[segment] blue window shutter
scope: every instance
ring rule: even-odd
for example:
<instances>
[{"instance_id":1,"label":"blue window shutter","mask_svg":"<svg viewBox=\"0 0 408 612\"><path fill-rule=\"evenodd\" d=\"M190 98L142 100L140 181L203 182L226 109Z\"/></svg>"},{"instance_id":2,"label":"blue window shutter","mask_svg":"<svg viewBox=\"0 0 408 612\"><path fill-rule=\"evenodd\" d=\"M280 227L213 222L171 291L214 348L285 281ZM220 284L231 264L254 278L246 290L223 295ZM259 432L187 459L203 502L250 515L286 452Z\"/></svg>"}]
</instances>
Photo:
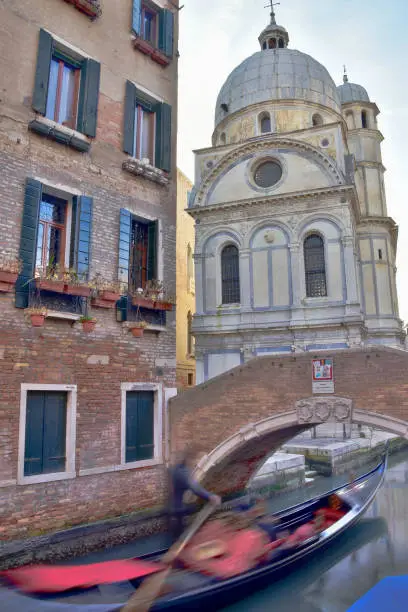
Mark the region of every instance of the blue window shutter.
<instances>
[{"instance_id":1,"label":"blue window shutter","mask_svg":"<svg viewBox=\"0 0 408 612\"><path fill-rule=\"evenodd\" d=\"M50 473L64 471L66 464L66 430L67 408L67 395L63 392L50 392L45 394L44 413L43 440L43 473Z\"/></svg>"},{"instance_id":2,"label":"blue window shutter","mask_svg":"<svg viewBox=\"0 0 408 612\"><path fill-rule=\"evenodd\" d=\"M165 103L156 105L156 145L155 166L169 173L171 169L171 126L172 110L171 106Z\"/></svg>"},{"instance_id":3,"label":"blue window shutter","mask_svg":"<svg viewBox=\"0 0 408 612\"><path fill-rule=\"evenodd\" d=\"M128 392L126 399L126 462L150 459L154 457L154 393L149 391L141 391L137 392Z\"/></svg>"},{"instance_id":4,"label":"blue window shutter","mask_svg":"<svg viewBox=\"0 0 408 612\"><path fill-rule=\"evenodd\" d=\"M78 113L77 130L90 137L96 137L97 118L99 94L100 74L100 63L92 59L86 59L82 67L80 91L78 105Z\"/></svg>"},{"instance_id":5,"label":"blue window shutter","mask_svg":"<svg viewBox=\"0 0 408 612\"><path fill-rule=\"evenodd\" d=\"M70 267L75 269L82 279L88 279L89 277L91 254L92 222L92 218L93 198L88 196L81 196L73 198L71 238L70 261Z\"/></svg>"},{"instance_id":6,"label":"blue window shutter","mask_svg":"<svg viewBox=\"0 0 408 612\"><path fill-rule=\"evenodd\" d=\"M136 35L140 35L141 29L141 20L142 4L141 0L133 0L132 17L132 29L133 31Z\"/></svg>"},{"instance_id":7,"label":"blue window shutter","mask_svg":"<svg viewBox=\"0 0 408 612\"><path fill-rule=\"evenodd\" d=\"M53 47L53 40L51 35L43 29L40 29L39 36L39 40L37 56L37 62L33 95L32 102L33 109L45 116L47 101L50 69Z\"/></svg>"},{"instance_id":8,"label":"blue window shutter","mask_svg":"<svg viewBox=\"0 0 408 612\"><path fill-rule=\"evenodd\" d=\"M173 56L173 49L174 39L173 35L174 27L174 16L172 12L167 9L162 9L159 14L159 36L158 38L159 42L158 47L166 56L171 57Z\"/></svg>"},{"instance_id":9,"label":"blue window shutter","mask_svg":"<svg viewBox=\"0 0 408 612\"><path fill-rule=\"evenodd\" d=\"M38 181L34 179L28 178L26 182L25 196L20 241L20 247L19 256L22 261L22 270L16 282L16 291L15 304L17 308L27 308L29 297L29 282L34 276L35 258L40 204L42 193L42 184Z\"/></svg>"},{"instance_id":10,"label":"blue window shutter","mask_svg":"<svg viewBox=\"0 0 408 612\"><path fill-rule=\"evenodd\" d=\"M147 271L147 279L152 280L157 278L157 249L158 227L158 221L154 221L149 223L148 228L148 248Z\"/></svg>"},{"instance_id":11,"label":"blue window shutter","mask_svg":"<svg viewBox=\"0 0 408 612\"><path fill-rule=\"evenodd\" d=\"M125 209L120 209L120 216L119 239L119 252L118 275L118 281L123 284L127 285L129 281L130 249L131 235L131 213Z\"/></svg>"},{"instance_id":12,"label":"blue window shutter","mask_svg":"<svg viewBox=\"0 0 408 612\"><path fill-rule=\"evenodd\" d=\"M123 151L132 157L134 154L135 124L136 93L136 88L134 84L129 81L126 81L125 99L124 120L123 143Z\"/></svg>"},{"instance_id":13,"label":"blue window shutter","mask_svg":"<svg viewBox=\"0 0 408 612\"><path fill-rule=\"evenodd\" d=\"M25 438L24 471L24 476L30 476L43 473L43 433L44 411L44 392L30 391L27 394L26 415Z\"/></svg>"}]
</instances>

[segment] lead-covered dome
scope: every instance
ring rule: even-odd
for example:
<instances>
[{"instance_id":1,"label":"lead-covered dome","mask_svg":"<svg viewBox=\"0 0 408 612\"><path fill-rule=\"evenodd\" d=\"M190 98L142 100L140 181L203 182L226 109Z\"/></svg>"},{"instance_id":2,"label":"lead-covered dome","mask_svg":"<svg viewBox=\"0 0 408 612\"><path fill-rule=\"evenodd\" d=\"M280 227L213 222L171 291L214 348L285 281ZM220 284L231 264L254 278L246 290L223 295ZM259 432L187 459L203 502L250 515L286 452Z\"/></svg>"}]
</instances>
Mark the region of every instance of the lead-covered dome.
<instances>
[{"instance_id":1,"label":"lead-covered dome","mask_svg":"<svg viewBox=\"0 0 408 612\"><path fill-rule=\"evenodd\" d=\"M245 60L231 73L222 87L217 99L215 115L215 127L226 117L255 103L279 100L298 100L320 104L340 113L341 105L336 85L325 67L310 56L299 51L286 48L276 49L263 49Z\"/></svg>"},{"instance_id":2,"label":"lead-covered dome","mask_svg":"<svg viewBox=\"0 0 408 612\"><path fill-rule=\"evenodd\" d=\"M344 104L355 102L365 102L369 103L370 101L368 94L366 90L363 86L345 81L342 85L338 86L337 89L340 99L341 103Z\"/></svg>"}]
</instances>

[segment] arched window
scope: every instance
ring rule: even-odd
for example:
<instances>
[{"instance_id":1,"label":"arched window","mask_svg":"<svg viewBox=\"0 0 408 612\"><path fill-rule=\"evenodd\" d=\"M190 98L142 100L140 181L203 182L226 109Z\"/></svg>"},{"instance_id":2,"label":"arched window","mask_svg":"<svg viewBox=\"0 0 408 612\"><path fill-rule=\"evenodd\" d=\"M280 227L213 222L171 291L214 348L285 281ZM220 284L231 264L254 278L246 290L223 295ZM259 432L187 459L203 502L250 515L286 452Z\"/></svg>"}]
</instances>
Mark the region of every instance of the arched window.
<instances>
[{"instance_id":1,"label":"arched window","mask_svg":"<svg viewBox=\"0 0 408 612\"><path fill-rule=\"evenodd\" d=\"M269 113L265 112L260 115L259 120L260 133L267 133L271 132L271 118Z\"/></svg>"},{"instance_id":2,"label":"arched window","mask_svg":"<svg viewBox=\"0 0 408 612\"><path fill-rule=\"evenodd\" d=\"M263 44L263 49L267 49L267 43L265 40Z\"/></svg>"},{"instance_id":3,"label":"arched window","mask_svg":"<svg viewBox=\"0 0 408 612\"><path fill-rule=\"evenodd\" d=\"M308 297L320 297L327 296L326 276L325 265L324 242L321 236L317 234L310 234L304 241L304 263L305 267L306 295Z\"/></svg>"},{"instance_id":4,"label":"arched window","mask_svg":"<svg viewBox=\"0 0 408 612\"><path fill-rule=\"evenodd\" d=\"M312 116L312 123L314 127L321 126L323 125L323 119L321 115L317 113Z\"/></svg>"},{"instance_id":5,"label":"arched window","mask_svg":"<svg viewBox=\"0 0 408 612\"><path fill-rule=\"evenodd\" d=\"M193 355L194 353L194 338L192 332L192 325L193 317L191 311L189 311L187 315L187 355Z\"/></svg>"},{"instance_id":6,"label":"arched window","mask_svg":"<svg viewBox=\"0 0 408 612\"><path fill-rule=\"evenodd\" d=\"M226 135L224 131L222 134L221 132L220 139L220 143L221 145L225 145L226 143Z\"/></svg>"},{"instance_id":7,"label":"arched window","mask_svg":"<svg viewBox=\"0 0 408 612\"><path fill-rule=\"evenodd\" d=\"M228 245L222 250L221 257L221 273L222 295L222 304L227 304L240 303L240 288L239 265L239 253L238 248L234 245Z\"/></svg>"},{"instance_id":8,"label":"arched window","mask_svg":"<svg viewBox=\"0 0 408 612\"><path fill-rule=\"evenodd\" d=\"M281 38L279 38L279 48L284 48L284 40Z\"/></svg>"},{"instance_id":9,"label":"arched window","mask_svg":"<svg viewBox=\"0 0 408 612\"><path fill-rule=\"evenodd\" d=\"M368 128L368 121L367 112L363 110L361 113L362 125L363 128Z\"/></svg>"},{"instance_id":10,"label":"arched window","mask_svg":"<svg viewBox=\"0 0 408 612\"><path fill-rule=\"evenodd\" d=\"M270 39L269 39L268 43L269 49L275 49L276 47L276 39L274 38Z\"/></svg>"}]
</instances>

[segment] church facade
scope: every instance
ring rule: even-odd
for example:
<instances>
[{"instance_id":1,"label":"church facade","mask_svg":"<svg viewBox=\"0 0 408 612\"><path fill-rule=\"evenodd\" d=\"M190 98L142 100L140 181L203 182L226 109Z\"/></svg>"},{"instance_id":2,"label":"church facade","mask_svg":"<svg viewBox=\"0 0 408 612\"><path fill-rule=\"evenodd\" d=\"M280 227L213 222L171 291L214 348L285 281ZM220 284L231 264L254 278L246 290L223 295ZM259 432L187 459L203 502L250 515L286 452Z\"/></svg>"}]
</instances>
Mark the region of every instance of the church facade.
<instances>
[{"instance_id":1,"label":"church facade","mask_svg":"<svg viewBox=\"0 0 408 612\"><path fill-rule=\"evenodd\" d=\"M261 50L245 60L230 74L217 97L212 146L195 152L195 183L189 202L189 212L196 222L195 258L196 312L194 318L195 349L197 384L258 356L382 345L404 349L405 333L398 312L395 265L398 228L387 212L381 154L382 135L376 122L379 111L362 86L350 83L345 74L343 84L337 87L326 69L309 55L288 48L289 36L285 28L277 25L272 11L271 22L259 36Z\"/></svg>"}]
</instances>

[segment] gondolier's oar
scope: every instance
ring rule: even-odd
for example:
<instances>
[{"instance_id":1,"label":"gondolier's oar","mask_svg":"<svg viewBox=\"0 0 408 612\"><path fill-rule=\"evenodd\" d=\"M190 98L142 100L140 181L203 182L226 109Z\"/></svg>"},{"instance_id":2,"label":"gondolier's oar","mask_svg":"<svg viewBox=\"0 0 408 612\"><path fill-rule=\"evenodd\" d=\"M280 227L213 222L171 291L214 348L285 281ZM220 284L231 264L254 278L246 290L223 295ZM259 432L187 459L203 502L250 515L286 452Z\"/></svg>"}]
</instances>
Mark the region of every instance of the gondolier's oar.
<instances>
[{"instance_id":1,"label":"gondolier's oar","mask_svg":"<svg viewBox=\"0 0 408 612\"><path fill-rule=\"evenodd\" d=\"M159 595L165 581L171 571L173 563L194 535L215 509L215 504L209 503L202 509L193 522L182 536L171 547L160 560L162 564L168 564L167 568L144 581L127 603L121 610L121 612L148 612Z\"/></svg>"}]
</instances>

